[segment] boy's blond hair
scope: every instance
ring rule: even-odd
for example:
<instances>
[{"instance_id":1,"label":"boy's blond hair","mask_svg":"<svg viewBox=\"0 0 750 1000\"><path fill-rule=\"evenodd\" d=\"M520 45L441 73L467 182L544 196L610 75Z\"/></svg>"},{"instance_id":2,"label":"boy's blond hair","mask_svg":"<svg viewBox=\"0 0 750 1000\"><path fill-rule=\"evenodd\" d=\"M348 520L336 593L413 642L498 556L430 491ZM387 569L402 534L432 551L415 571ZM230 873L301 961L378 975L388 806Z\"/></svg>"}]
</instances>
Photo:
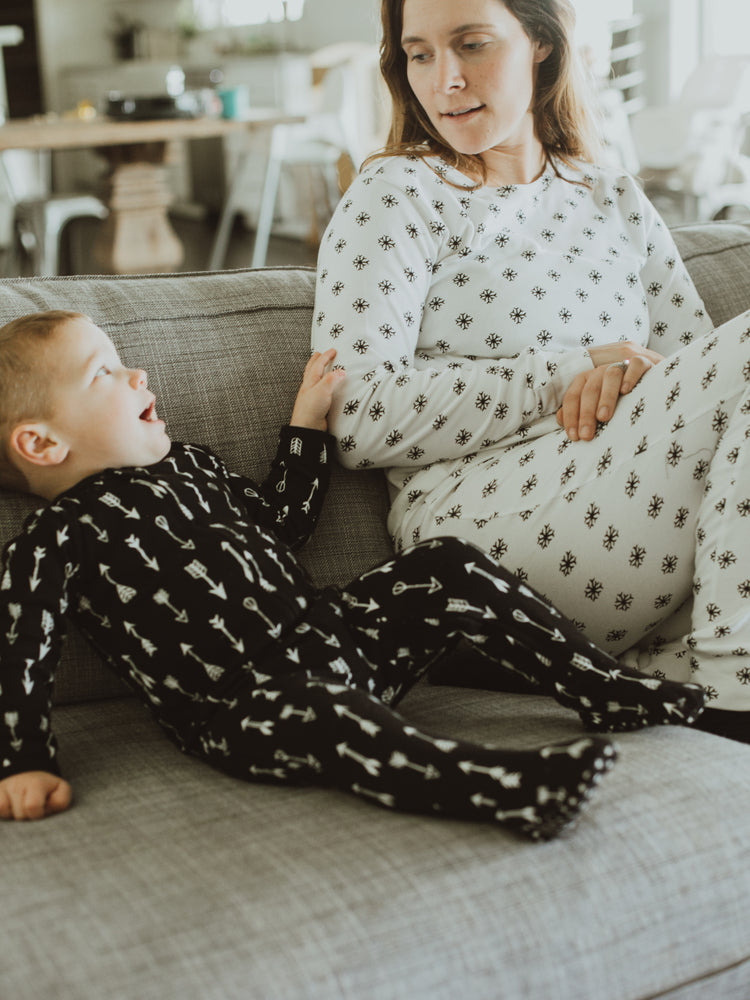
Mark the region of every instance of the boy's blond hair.
<instances>
[{"instance_id":1,"label":"boy's blond hair","mask_svg":"<svg viewBox=\"0 0 750 1000\"><path fill-rule=\"evenodd\" d=\"M49 370L45 363L42 349L60 325L70 320L87 317L75 311L51 310L22 316L0 327L0 486L9 490L28 492L28 484L24 476L11 460L9 446L10 433L23 421L44 419L48 417L49 398L47 392Z\"/></svg>"}]
</instances>

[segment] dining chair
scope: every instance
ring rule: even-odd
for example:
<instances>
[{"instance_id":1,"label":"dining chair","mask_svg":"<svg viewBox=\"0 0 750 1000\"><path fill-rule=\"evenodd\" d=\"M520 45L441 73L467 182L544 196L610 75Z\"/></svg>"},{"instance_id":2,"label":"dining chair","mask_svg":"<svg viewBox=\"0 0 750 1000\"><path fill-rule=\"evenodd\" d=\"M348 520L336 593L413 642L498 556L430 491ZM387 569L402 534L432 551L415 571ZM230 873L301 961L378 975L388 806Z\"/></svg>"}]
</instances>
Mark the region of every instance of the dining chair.
<instances>
[{"instance_id":1,"label":"dining chair","mask_svg":"<svg viewBox=\"0 0 750 1000\"><path fill-rule=\"evenodd\" d=\"M85 217L103 219L107 214L107 209L99 197L84 193L50 193L50 151L7 150L0 154L0 200L8 201L11 214L11 229L5 270L7 275L20 271L19 248L30 258L33 276L53 276L59 274L61 238L66 225L74 219Z\"/></svg>"}]
</instances>

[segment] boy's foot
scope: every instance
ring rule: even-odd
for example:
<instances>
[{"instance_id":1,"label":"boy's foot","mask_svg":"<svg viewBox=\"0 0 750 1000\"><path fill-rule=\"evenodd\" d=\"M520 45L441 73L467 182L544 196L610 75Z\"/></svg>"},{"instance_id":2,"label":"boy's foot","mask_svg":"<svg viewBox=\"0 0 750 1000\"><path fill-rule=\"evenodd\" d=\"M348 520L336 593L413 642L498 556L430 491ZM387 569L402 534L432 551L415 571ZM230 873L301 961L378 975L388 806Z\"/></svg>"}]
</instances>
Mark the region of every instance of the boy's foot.
<instances>
[{"instance_id":1,"label":"boy's foot","mask_svg":"<svg viewBox=\"0 0 750 1000\"><path fill-rule=\"evenodd\" d=\"M508 753L500 770L505 774L498 780L503 787L502 806L494 812L494 820L534 840L551 840L576 819L594 787L614 763L617 757L616 747L608 740L600 737L586 737L570 742L547 746L535 751Z\"/></svg>"},{"instance_id":2,"label":"boy's foot","mask_svg":"<svg viewBox=\"0 0 750 1000\"><path fill-rule=\"evenodd\" d=\"M689 725L699 717L705 706L707 695L700 685L659 679L626 667L617 667L610 670L595 667L587 657L575 654L569 668L565 682L555 682L555 697L560 703L572 708L578 713L587 729L600 732L611 732L633 730L656 725Z\"/></svg>"}]
</instances>

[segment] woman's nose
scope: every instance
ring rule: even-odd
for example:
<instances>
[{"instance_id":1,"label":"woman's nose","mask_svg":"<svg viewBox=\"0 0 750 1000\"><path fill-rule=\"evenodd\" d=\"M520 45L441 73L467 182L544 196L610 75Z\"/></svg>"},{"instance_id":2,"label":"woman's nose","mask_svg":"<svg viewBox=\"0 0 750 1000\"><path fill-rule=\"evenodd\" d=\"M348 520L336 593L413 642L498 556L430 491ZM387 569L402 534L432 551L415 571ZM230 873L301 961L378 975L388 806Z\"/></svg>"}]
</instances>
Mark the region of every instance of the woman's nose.
<instances>
[{"instance_id":1,"label":"woman's nose","mask_svg":"<svg viewBox=\"0 0 750 1000\"><path fill-rule=\"evenodd\" d=\"M436 93L446 93L463 88L464 80L459 61L455 53L451 51L440 56L436 60L434 84Z\"/></svg>"}]
</instances>

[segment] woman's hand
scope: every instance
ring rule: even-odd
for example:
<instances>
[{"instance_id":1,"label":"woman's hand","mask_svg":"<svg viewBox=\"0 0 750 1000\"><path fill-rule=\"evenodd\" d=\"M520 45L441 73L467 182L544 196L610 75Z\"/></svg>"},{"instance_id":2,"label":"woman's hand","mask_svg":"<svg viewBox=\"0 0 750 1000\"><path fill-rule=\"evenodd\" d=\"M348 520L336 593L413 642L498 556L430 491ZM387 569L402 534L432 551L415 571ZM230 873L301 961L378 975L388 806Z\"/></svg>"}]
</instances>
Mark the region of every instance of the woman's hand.
<instances>
[{"instance_id":1,"label":"woman's hand","mask_svg":"<svg viewBox=\"0 0 750 1000\"><path fill-rule=\"evenodd\" d=\"M564 396L562 405L557 413L557 421L566 431L571 440L591 440L594 436L598 422L605 423L610 419L621 396L629 393L646 373L663 359L663 355L631 342L619 342L590 349L589 353L595 367L576 376Z\"/></svg>"},{"instance_id":2,"label":"woman's hand","mask_svg":"<svg viewBox=\"0 0 750 1000\"><path fill-rule=\"evenodd\" d=\"M72 799L71 787L68 782L56 775L42 771L30 771L16 774L0 781L0 819L37 820L65 810L69 807Z\"/></svg>"},{"instance_id":3,"label":"woman's hand","mask_svg":"<svg viewBox=\"0 0 750 1000\"><path fill-rule=\"evenodd\" d=\"M297 395L289 425L322 430L327 430L327 415L331 405L333 393L337 384L342 380L345 374L343 370L325 372L326 368L336 355L335 349L329 349L323 353L315 352L307 363L300 388Z\"/></svg>"}]
</instances>

